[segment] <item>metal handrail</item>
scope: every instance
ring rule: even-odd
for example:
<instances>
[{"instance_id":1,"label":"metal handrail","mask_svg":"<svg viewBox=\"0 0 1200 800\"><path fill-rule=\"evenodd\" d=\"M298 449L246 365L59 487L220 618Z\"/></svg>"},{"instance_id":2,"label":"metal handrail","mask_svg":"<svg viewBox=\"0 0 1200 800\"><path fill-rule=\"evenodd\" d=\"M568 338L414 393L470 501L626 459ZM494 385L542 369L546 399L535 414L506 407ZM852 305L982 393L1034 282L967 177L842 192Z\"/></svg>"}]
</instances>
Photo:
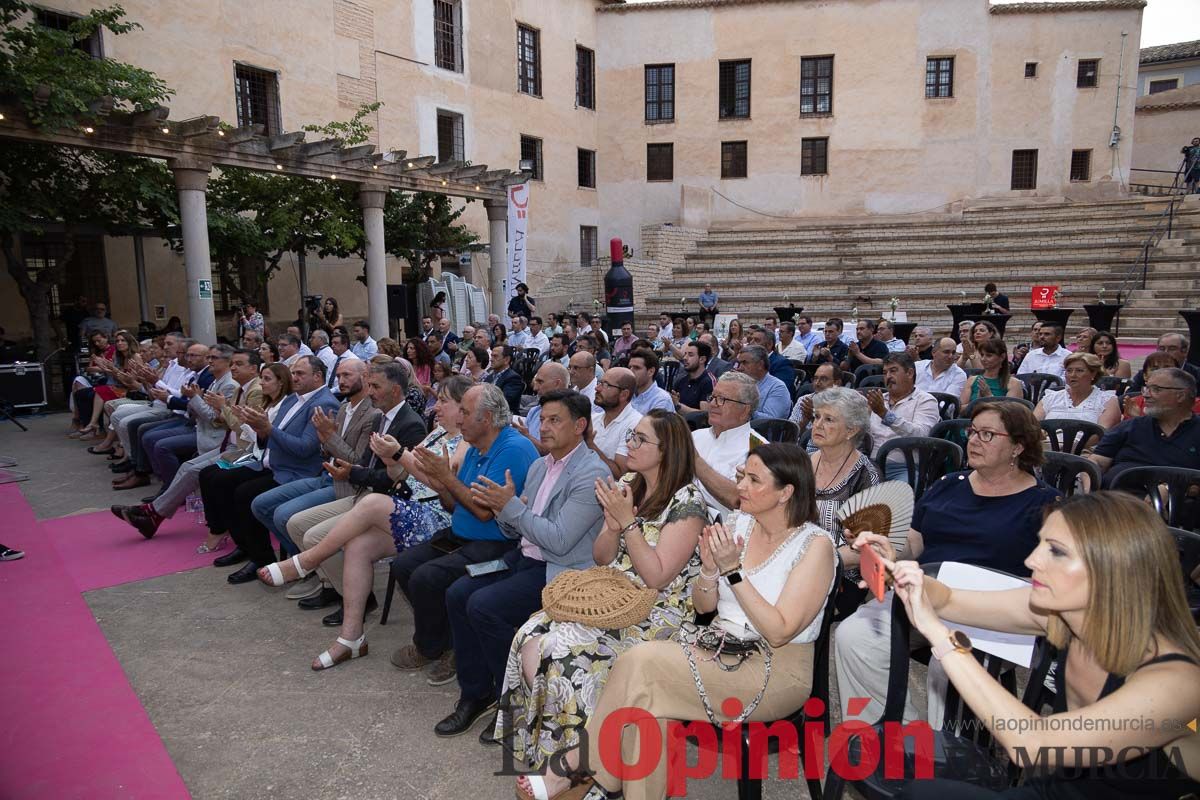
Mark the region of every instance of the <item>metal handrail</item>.
<instances>
[{"instance_id":1,"label":"metal handrail","mask_svg":"<svg viewBox=\"0 0 1200 800\"><path fill-rule=\"evenodd\" d=\"M1118 303L1124 304L1133 289L1132 285L1138 278L1138 270L1140 266L1140 288L1145 290L1147 282L1151 251L1158 246L1164 236L1170 238L1173 228L1174 207L1182 196L1179 191L1181 178L1187 162L1186 157L1175 172L1173 182L1169 188L1167 206L1161 213L1150 233L1144 242L1139 256L1128 268L1117 294Z\"/></svg>"}]
</instances>

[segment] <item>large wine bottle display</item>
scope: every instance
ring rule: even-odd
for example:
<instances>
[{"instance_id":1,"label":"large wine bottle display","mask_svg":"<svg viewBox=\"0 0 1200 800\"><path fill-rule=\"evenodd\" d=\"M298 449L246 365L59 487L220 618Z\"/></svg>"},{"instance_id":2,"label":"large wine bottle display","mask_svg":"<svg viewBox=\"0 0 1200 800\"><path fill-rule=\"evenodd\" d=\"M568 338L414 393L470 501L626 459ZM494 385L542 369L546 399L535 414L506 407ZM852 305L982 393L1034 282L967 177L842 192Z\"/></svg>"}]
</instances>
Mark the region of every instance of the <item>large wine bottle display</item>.
<instances>
[{"instance_id":1,"label":"large wine bottle display","mask_svg":"<svg viewBox=\"0 0 1200 800\"><path fill-rule=\"evenodd\" d=\"M625 269L623 262L624 253L621 238L613 238L610 242L611 266L604 278L605 302L607 317L607 329L618 332L624 323L634 324L633 276Z\"/></svg>"}]
</instances>

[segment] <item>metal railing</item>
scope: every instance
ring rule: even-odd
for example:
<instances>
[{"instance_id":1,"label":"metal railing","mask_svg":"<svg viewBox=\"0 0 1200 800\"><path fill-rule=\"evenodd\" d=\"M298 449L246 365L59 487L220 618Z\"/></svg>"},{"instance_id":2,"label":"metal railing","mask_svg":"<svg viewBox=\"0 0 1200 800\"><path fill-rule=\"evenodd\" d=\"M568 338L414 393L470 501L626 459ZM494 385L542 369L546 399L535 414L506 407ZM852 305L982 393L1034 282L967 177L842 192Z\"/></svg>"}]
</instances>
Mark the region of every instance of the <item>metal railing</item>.
<instances>
[{"instance_id":1,"label":"metal railing","mask_svg":"<svg viewBox=\"0 0 1200 800\"><path fill-rule=\"evenodd\" d=\"M1167 201L1167 207L1162 211L1142 246L1140 254L1127 270L1117 294L1118 303L1124 304L1128 299L1129 294L1140 279L1140 289L1145 290L1147 283L1149 266L1152 252L1159 244L1164 237L1170 238L1173 228L1173 221L1175 206L1182 198L1173 194Z\"/></svg>"}]
</instances>

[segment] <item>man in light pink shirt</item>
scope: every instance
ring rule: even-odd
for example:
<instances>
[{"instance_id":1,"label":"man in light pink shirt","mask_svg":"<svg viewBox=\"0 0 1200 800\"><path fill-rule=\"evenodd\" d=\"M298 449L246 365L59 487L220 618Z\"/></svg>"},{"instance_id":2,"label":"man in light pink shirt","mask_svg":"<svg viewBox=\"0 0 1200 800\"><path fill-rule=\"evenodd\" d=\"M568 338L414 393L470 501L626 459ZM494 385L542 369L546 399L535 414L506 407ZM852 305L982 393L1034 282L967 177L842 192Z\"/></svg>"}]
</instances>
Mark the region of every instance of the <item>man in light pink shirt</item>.
<instances>
[{"instance_id":1,"label":"man in light pink shirt","mask_svg":"<svg viewBox=\"0 0 1200 800\"><path fill-rule=\"evenodd\" d=\"M566 569L583 569L593 565L592 546L604 523L603 513L595 496L595 481L612 476L608 466L584 441L591 415L591 401L576 391L560 390L547 393L540 398L541 414L540 441L547 454L531 464L525 479L525 496L517 497L511 473L502 485L483 477L470 486L474 500L492 511L504 535L520 540L520 546L494 562L468 568L468 575L455 581L446 592L446 605L452 636L461 696L453 713L434 726L437 736L456 736L465 732L482 716L493 720L479 738L490 741L495 719L488 713L495 707L502 686L508 653L517 628L541 607L541 593L547 582Z\"/></svg>"}]
</instances>

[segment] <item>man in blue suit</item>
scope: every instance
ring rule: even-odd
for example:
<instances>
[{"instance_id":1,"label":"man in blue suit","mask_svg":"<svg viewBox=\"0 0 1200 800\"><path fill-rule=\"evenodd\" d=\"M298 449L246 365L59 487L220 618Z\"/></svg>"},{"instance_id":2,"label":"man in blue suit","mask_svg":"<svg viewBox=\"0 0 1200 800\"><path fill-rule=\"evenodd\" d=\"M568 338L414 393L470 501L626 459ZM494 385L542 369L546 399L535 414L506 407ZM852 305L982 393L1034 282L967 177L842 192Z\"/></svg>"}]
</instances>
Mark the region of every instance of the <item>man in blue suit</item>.
<instances>
[{"instance_id":1,"label":"man in blue suit","mask_svg":"<svg viewBox=\"0 0 1200 800\"><path fill-rule=\"evenodd\" d=\"M266 413L247 407L236 409L237 416L257 433L259 446L263 452L260 469L238 468L209 472L214 466L201 473L201 485L207 497L221 497L223 509L214 515L206 513L210 529L222 525L238 546L232 553L214 560L214 566L229 566L247 559L249 563L226 578L230 583L237 584L255 580L257 568L276 561L268 531L254 515L251 506L257 496L290 481L317 476L322 470L322 457L318 434L312 422L313 413L318 407L330 415L335 414L340 404L327 387L324 362L314 356L300 356L291 366L294 393L281 402L272 422Z\"/></svg>"},{"instance_id":2,"label":"man in blue suit","mask_svg":"<svg viewBox=\"0 0 1200 800\"><path fill-rule=\"evenodd\" d=\"M509 406L511 414L515 416L520 413L521 398L524 391L524 381L521 377L512 367L514 351L510 345L497 345L492 348L490 356L492 369L491 375L485 380L501 389Z\"/></svg>"}]
</instances>

